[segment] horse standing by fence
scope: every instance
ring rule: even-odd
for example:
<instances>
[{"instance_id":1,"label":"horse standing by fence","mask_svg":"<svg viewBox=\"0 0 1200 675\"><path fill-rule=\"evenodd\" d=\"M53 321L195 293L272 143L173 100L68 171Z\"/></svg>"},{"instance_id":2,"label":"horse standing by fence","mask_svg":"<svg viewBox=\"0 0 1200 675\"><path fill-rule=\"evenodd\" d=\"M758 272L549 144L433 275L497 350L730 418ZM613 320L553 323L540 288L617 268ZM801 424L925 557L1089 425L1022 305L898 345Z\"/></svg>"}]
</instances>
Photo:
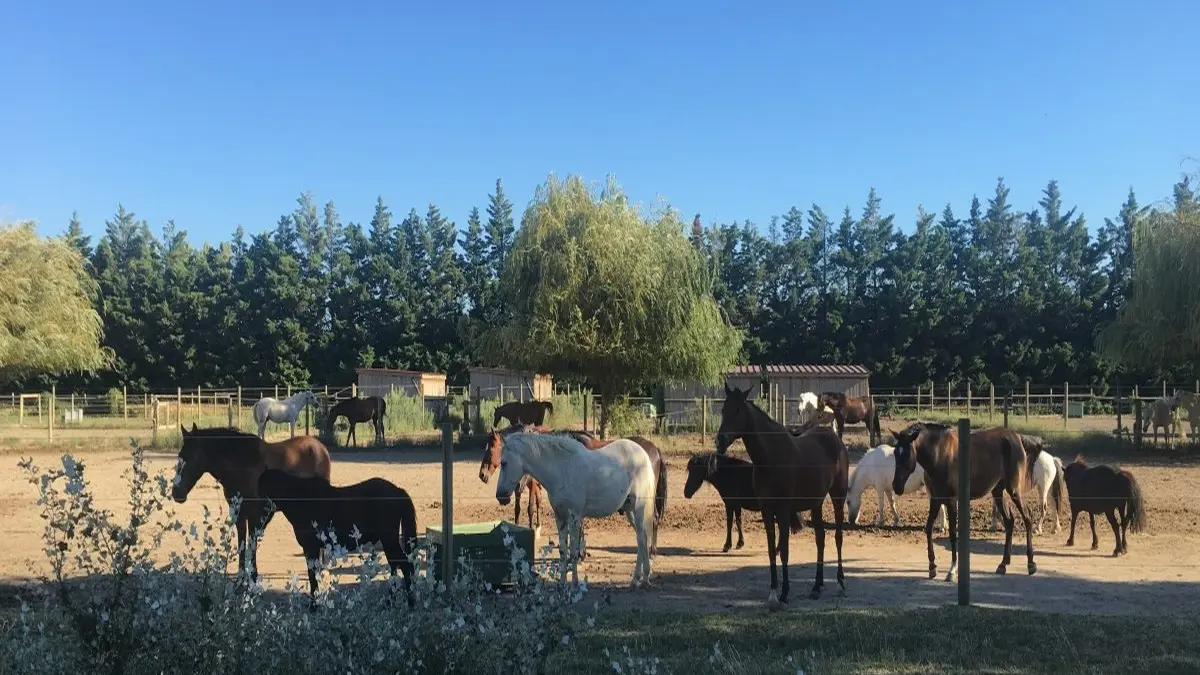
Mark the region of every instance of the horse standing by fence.
<instances>
[{"instance_id":1,"label":"horse standing by fence","mask_svg":"<svg viewBox=\"0 0 1200 675\"><path fill-rule=\"evenodd\" d=\"M744 545L742 522L742 510L761 512L761 505L754 492L753 479L754 466L751 462L736 457L710 452L691 456L687 464L687 478L684 488L684 498L691 499L704 482L708 482L718 493L726 509L726 539L721 552L728 552L732 547L732 527L736 515L738 539L736 548L741 549ZM802 528L799 512L795 512L790 525L792 533L798 533Z\"/></svg>"},{"instance_id":2,"label":"horse standing by fence","mask_svg":"<svg viewBox=\"0 0 1200 675\"><path fill-rule=\"evenodd\" d=\"M284 471L268 469L258 478L258 493L271 501L290 523L307 564L311 596L316 594L318 561L325 546L320 535L335 534L337 542L352 552L367 553L366 545L382 547L393 577L398 569L402 572L405 592L409 592L414 566L409 557L418 534L415 507L408 492L385 479L377 477L346 486L334 486L325 478L319 476L299 477ZM411 595L407 598L411 607L413 601Z\"/></svg>"},{"instance_id":3,"label":"horse standing by fence","mask_svg":"<svg viewBox=\"0 0 1200 675\"><path fill-rule=\"evenodd\" d=\"M970 478L967 487L958 484L958 431L944 425L918 422L901 431L892 431L896 439L894 489L897 494L903 494L909 477L919 463L925 471L927 488L930 495L926 532L930 579L936 578L937 570L932 540L933 524L940 505L947 510L952 559L946 582L954 581L958 562L957 539L958 497L960 490L966 490L971 500L982 498L990 493L997 508L1001 510L1005 527L1004 556L995 573L1004 575L1011 560L1012 539L1015 520L1003 498L1006 491L1023 519L1026 534L1028 574L1036 573L1032 543L1031 519L1020 497L1027 457L1019 435L1006 428L994 428L972 432L969 460ZM962 517L970 518L969 512Z\"/></svg>"},{"instance_id":4,"label":"horse standing by fence","mask_svg":"<svg viewBox=\"0 0 1200 675\"><path fill-rule=\"evenodd\" d=\"M867 452L856 466L850 478L848 500L849 522L858 525L863 493L867 487L873 487L877 496L878 510L875 526L882 527L885 522L885 514L889 505L894 527L898 527L900 523L899 515L896 505L896 494L891 487L895 471L894 447L883 443ZM905 493L913 493L927 483L924 471L918 464L907 480L904 489ZM938 508L941 515L940 526L942 531L947 529L945 508Z\"/></svg>"},{"instance_id":5,"label":"horse standing by fence","mask_svg":"<svg viewBox=\"0 0 1200 675\"><path fill-rule=\"evenodd\" d=\"M1147 526L1147 517L1142 492L1137 481L1129 471L1106 465L1089 466L1080 454L1073 462L1065 467L1065 479L1072 511L1070 535L1066 545L1073 546L1077 517L1080 512L1088 512L1093 537L1091 550L1098 549L1095 514L1104 512L1112 528L1116 541L1113 558L1128 552L1127 541L1127 531L1141 532Z\"/></svg>"},{"instance_id":6,"label":"horse standing by fence","mask_svg":"<svg viewBox=\"0 0 1200 675\"><path fill-rule=\"evenodd\" d=\"M364 398L353 397L339 402L330 408L327 415L328 432L332 435L335 421L340 417L345 417L349 426L347 438L347 445L353 439L354 447L358 447L355 430L358 423L368 422L372 424L375 434L374 440L377 444L381 439L385 440L384 425L386 410L386 401L383 397L373 396Z\"/></svg>"},{"instance_id":7,"label":"horse standing by fence","mask_svg":"<svg viewBox=\"0 0 1200 675\"><path fill-rule=\"evenodd\" d=\"M565 435L516 432L505 437L505 450L497 483L496 496L500 505L507 505L521 477L529 473L546 487L558 526L560 540L561 580L565 582L567 566L571 567L572 583L578 584L577 556L579 543L578 528L583 518L607 517L622 507L636 533L637 556L631 581L633 587L650 583L651 567L649 543L656 525L653 515L654 480L652 467L645 450L629 439L619 439L599 449L589 450L576 440Z\"/></svg>"},{"instance_id":8,"label":"horse standing by fence","mask_svg":"<svg viewBox=\"0 0 1200 675\"><path fill-rule=\"evenodd\" d=\"M553 404L549 401L534 401L522 402L512 401L495 407L493 418L493 427L497 427L502 418L507 418L512 425L530 424L540 426L544 425L546 413L553 414Z\"/></svg>"},{"instance_id":9,"label":"horse standing by fence","mask_svg":"<svg viewBox=\"0 0 1200 675\"><path fill-rule=\"evenodd\" d=\"M840 392L826 392L820 395L819 406L830 408L834 414L839 439L843 437L844 428L846 424L856 424L862 421L868 430L869 444L873 447L882 443L882 436L879 419L878 412L871 396L867 396L861 399L849 396Z\"/></svg>"},{"instance_id":10,"label":"horse standing by fence","mask_svg":"<svg viewBox=\"0 0 1200 675\"><path fill-rule=\"evenodd\" d=\"M271 517L258 493L259 480L263 472L269 469L286 471L299 476L317 476L329 482L331 471L331 460L327 449L317 438L306 436L269 443L252 434L229 428L214 428L198 429L194 423L191 433L181 425L182 441L173 481L172 498L179 503L185 503L188 495L204 472L211 474L222 487L226 500L231 501L238 495L242 499L235 523L239 552L239 569L246 569L247 549L251 549L249 557L253 569L252 577L258 579L256 559L257 542L247 546L250 523L266 519L259 525L265 528Z\"/></svg>"},{"instance_id":11,"label":"horse standing by fence","mask_svg":"<svg viewBox=\"0 0 1200 675\"><path fill-rule=\"evenodd\" d=\"M1142 421L1142 429L1143 435L1152 425L1154 443L1158 444L1158 430L1162 427L1164 434L1164 440L1178 438L1181 434L1182 428L1178 413L1178 409L1181 403L1181 392L1177 390L1169 397L1161 397L1151 402L1148 407L1148 414L1144 414Z\"/></svg>"},{"instance_id":12,"label":"horse standing by fence","mask_svg":"<svg viewBox=\"0 0 1200 675\"><path fill-rule=\"evenodd\" d=\"M265 439L265 430L267 422L284 423L289 423L291 437L295 438L295 427L300 411L309 405L317 406L317 399L313 392L306 390L295 394L281 401L272 397L264 397L255 403L252 409L252 415L258 427L258 435L260 439Z\"/></svg>"},{"instance_id":13,"label":"horse standing by fence","mask_svg":"<svg viewBox=\"0 0 1200 675\"><path fill-rule=\"evenodd\" d=\"M716 439L716 451L723 456L735 440L742 439L753 465L753 488L761 506L767 541L771 583L767 604L772 609L787 605L790 586L788 576L789 542L789 525L797 512L810 510L817 550L816 577L811 593L813 599L818 598L824 585L824 559L825 527L822 510L826 495L832 499L835 522L835 539L838 561L837 578L841 593L845 592L842 550L845 502L848 491L849 458L846 447L834 431L826 427L817 427L799 436L792 436L785 427L755 405L749 398L750 390L731 389L726 382L721 424ZM776 563L777 554L782 565L782 582L780 586Z\"/></svg>"},{"instance_id":14,"label":"horse standing by fence","mask_svg":"<svg viewBox=\"0 0 1200 675\"><path fill-rule=\"evenodd\" d=\"M1189 434L1194 441L1200 441L1200 394L1193 392L1181 391L1177 391L1176 395L1179 401L1179 406L1186 411L1189 428Z\"/></svg>"}]
</instances>

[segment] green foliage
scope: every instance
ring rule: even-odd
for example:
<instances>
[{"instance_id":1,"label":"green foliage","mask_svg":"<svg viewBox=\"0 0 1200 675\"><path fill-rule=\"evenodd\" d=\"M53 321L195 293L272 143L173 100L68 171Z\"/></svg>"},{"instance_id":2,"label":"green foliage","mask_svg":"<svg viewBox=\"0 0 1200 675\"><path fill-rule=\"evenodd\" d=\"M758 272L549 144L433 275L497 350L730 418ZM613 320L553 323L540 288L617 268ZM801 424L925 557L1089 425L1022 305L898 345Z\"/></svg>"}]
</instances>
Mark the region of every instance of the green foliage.
<instances>
[{"instance_id":1,"label":"green foliage","mask_svg":"<svg viewBox=\"0 0 1200 675\"><path fill-rule=\"evenodd\" d=\"M593 195L578 176L560 182L552 176L540 189L524 216L500 284L500 294L511 300L503 321L490 335L489 354L506 365L543 372L570 373L585 376L609 396L661 382L717 381L737 356L741 338L738 331L725 323L711 295L712 279L683 232L682 224L670 211L646 222L611 180L600 195Z\"/></svg>"},{"instance_id":2,"label":"green foliage","mask_svg":"<svg viewBox=\"0 0 1200 675\"><path fill-rule=\"evenodd\" d=\"M54 374L72 371L94 371L107 365L112 357L101 345L103 323L95 309L97 286L89 273L77 243L59 239L44 240L39 237L32 221L13 226L0 226L0 383L7 383L16 379L44 373Z\"/></svg>"},{"instance_id":3,"label":"green foliage","mask_svg":"<svg viewBox=\"0 0 1200 675\"><path fill-rule=\"evenodd\" d=\"M119 416L123 414L124 410L125 398L121 389L115 388L110 388L106 394L109 414L113 416Z\"/></svg>"}]
</instances>

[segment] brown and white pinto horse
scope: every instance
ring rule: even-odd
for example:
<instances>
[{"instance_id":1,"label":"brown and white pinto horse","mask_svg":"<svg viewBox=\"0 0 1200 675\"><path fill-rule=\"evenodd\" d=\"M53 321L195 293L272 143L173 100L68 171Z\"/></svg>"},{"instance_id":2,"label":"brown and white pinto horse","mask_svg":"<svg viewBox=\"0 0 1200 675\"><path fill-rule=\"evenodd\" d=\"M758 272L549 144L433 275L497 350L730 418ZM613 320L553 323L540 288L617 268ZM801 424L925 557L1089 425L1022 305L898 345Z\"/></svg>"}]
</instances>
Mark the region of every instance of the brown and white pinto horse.
<instances>
[{"instance_id":1,"label":"brown and white pinto horse","mask_svg":"<svg viewBox=\"0 0 1200 675\"><path fill-rule=\"evenodd\" d=\"M864 423L868 430L870 447L874 447L882 443L882 435L880 429L879 416L872 397L868 396L861 399L849 396L840 392L825 392L820 395L818 409L822 409L827 406L833 411L838 437L842 439L845 425L850 424Z\"/></svg>"}]
</instances>

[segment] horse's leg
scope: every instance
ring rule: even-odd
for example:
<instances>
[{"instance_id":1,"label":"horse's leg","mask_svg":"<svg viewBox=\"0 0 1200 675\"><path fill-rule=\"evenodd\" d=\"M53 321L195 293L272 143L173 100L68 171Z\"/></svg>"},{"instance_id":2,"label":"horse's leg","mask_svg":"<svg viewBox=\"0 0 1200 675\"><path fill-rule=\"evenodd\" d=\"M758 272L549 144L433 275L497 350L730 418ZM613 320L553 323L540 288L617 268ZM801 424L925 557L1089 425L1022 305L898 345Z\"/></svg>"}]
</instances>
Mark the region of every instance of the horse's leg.
<instances>
[{"instance_id":1,"label":"horse's leg","mask_svg":"<svg viewBox=\"0 0 1200 675\"><path fill-rule=\"evenodd\" d=\"M1117 515L1119 516L1121 529L1121 547L1122 553L1128 553L1127 540L1127 530L1129 522L1128 512L1118 508ZM1128 502L1126 502L1125 507L1127 510L1128 506Z\"/></svg>"},{"instance_id":2,"label":"horse's leg","mask_svg":"<svg viewBox=\"0 0 1200 675\"><path fill-rule=\"evenodd\" d=\"M842 551L843 537L843 532L845 524L845 498L831 497L835 522L835 546L837 550L838 562L837 580L839 585L839 594L845 596L844 572Z\"/></svg>"},{"instance_id":3,"label":"horse's leg","mask_svg":"<svg viewBox=\"0 0 1200 675\"><path fill-rule=\"evenodd\" d=\"M1076 529L1077 519L1080 510L1072 503L1071 510L1071 515L1070 532L1069 537L1065 545L1069 547L1074 545L1074 538Z\"/></svg>"},{"instance_id":4,"label":"horse's leg","mask_svg":"<svg viewBox=\"0 0 1200 675\"><path fill-rule=\"evenodd\" d=\"M891 495L888 489L875 486L875 490L877 498L877 517L875 523L876 527L882 527L885 523L885 513L887 509L886 505Z\"/></svg>"},{"instance_id":5,"label":"horse's leg","mask_svg":"<svg viewBox=\"0 0 1200 675\"><path fill-rule=\"evenodd\" d=\"M1015 524L1015 520L1008 511L1008 506L1003 502L1004 487L1001 482L992 492L993 496L994 508L998 509L1001 513L1005 529L1005 542L1002 560L996 571L997 574L1005 574L1008 566L1011 561L1011 552L1012 532Z\"/></svg>"},{"instance_id":6,"label":"horse's leg","mask_svg":"<svg viewBox=\"0 0 1200 675\"><path fill-rule=\"evenodd\" d=\"M937 569L932 535L934 526L940 507L940 502L931 496L929 503L929 510L925 530L927 541L927 547L929 567L929 578L932 579L936 577Z\"/></svg>"},{"instance_id":7,"label":"horse's leg","mask_svg":"<svg viewBox=\"0 0 1200 675\"><path fill-rule=\"evenodd\" d=\"M1113 557L1118 557L1122 550L1122 541L1120 529L1116 516L1116 509L1114 508L1106 511L1106 515L1114 534L1116 541L1115 547L1113 553Z\"/></svg>"},{"instance_id":8,"label":"horse's leg","mask_svg":"<svg viewBox=\"0 0 1200 675\"><path fill-rule=\"evenodd\" d=\"M238 544L238 570L239 574L247 569L247 520L242 514L240 508L235 523L235 528Z\"/></svg>"},{"instance_id":9,"label":"horse's leg","mask_svg":"<svg viewBox=\"0 0 1200 675\"><path fill-rule=\"evenodd\" d=\"M1032 541L1033 537L1031 516L1024 504L1019 492L1014 487L1010 486L1008 492L1017 513L1021 515L1025 529L1027 553L1027 571L1029 575L1035 574L1037 567L1034 561L1034 551ZM1015 521L1015 516L1010 516L1007 525L1008 532L1006 539L1011 542L1013 525ZM1011 551L1011 543L1006 548Z\"/></svg>"},{"instance_id":10,"label":"horse's leg","mask_svg":"<svg viewBox=\"0 0 1200 675\"><path fill-rule=\"evenodd\" d=\"M744 547L744 542L742 522L742 507L738 506L736 509L736 522L738 534L739 536L736 548L740 549Z\"/></svg>"},{"instance_id":11,"label":"horse's leg","mask_svg":"<svg viewBox=\"0 0 1200 675\"><path fill-rule=\"evenodd\" d=\"M565 584L566 582L568 550L568 526L570 521L555 509L555 515L559 538L560 564L560 583Z\"/></svg>"},{"instance_id":12,"label":"horse's leg","mask_svg":"<svg viewBox=\"0 0 1200 675\"><path fill-rule=\"evenodd\" d=\"M521 509L521 500L524 489L524 478L518 481L516 489L514 492L514 506L515 510L514 515L514 522L519 525Z\"/></svg>"},{"instance_id":13,"label":"horse's leg","mask_svg":"<svg viewBox=\"0 0 1200 675\"><path fill-rule=\"evenodd\" d=\"M953 582L957 573L958 552L957 547L958 542L957 535L958 505L956 500L947 500L944 505L945 512L948 519L948 527L947 527L951 553L951 559L950 568L945 578L945 582Z\"/></svg>"},{"instance_id":14,"label":"horse's leg","mask_svg":"<svg viewBox=\"0 0 1200 675\"><path fill-rule=\"evenodd\" d=\"M732 530L734 514L734 509L727 501L725 505L726 515L726 527L727 535L721 552L728 552L732 547Z\"/></svg>"},{"instance_id":15,"label":"horse's leg","mask_svg":"<svg viewBox=\"0 0 1200 675\"><path fill-rule=\"evenodd\" d=\"M778 597L779 603L783 606L787 606L790 589L789 573L788 569L791 510L783 512L776 511L776 524L778 528L776 549L782 573L781 589ZM780 517L786 513L788 518Z\"/></svg>"},{"instance_id":16,"label":"horse's leg","mask_svg":"<svg viewBox=\"0 0 1200 675\"><path fill-rule=\"evenodd\" d=\"M1000 508L995 501L993 501L992 508L992 519L989 530L995 532L1001 530L1001 523Z\"/></svg>"},{"instance_id":17,"label":"horse's leg","mask_svg":"<svg viewBox=\"0 0 1200 675\"><path fill-rule=\"evenodd\" d=\"M816 545L817 557L814 583L809 596L814 600L819 598L824 585L824 560L825 534L822 510L823 504L823 499L821 504L811 510L811 515ZM787 560L785 556L784 561L784 578L785 590L787 587Z\"/></svg>"},{"instance_id":18,"label":"horse's leg","mask_svg":"<svg viewBox=\"0 0 1200 675\"><path fill-rule=\"evenodd\" d=\"M887 492L887 497L892 515L893 527L899 527L900 523L900 518L896 504L897 500L897 497L894 492L889 489Z\"/></svg>"},{"instance_id":19,"label":"horse's leg","mask_svg":"<svg viewBox=\"0 0 1200 675\"><path fill-rule=\"evenodd\" d=\"M1089 512L1089 516L1092 535L1093 537L1092 541L1091 550L1098 550L1098 538L1096 529L1095 512Z\"/></svg>"},{"instance_id":20,"label":"horse's leg","mask_svg":"<svg viewBox=\"0 0 1200 675\"><path fill-rule=\"evenodd\" d=\"M776 543L776 521L773 509L764 505L762 512L764 526L766 533L769 562L770 582L770 590L767 602L768 608L774 609L778 608L778 573L776 559L777 552ZM787 527L786 522L782 527Z\"/></svg>"}]
</instances>

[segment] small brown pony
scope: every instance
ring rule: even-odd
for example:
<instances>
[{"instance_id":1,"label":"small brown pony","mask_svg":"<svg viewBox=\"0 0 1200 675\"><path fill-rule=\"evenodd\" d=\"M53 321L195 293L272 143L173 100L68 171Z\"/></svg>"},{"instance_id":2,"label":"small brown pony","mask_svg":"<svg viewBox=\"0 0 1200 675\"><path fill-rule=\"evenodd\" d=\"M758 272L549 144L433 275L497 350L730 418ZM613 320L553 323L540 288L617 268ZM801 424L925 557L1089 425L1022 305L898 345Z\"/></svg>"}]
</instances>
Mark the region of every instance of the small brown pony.
<instances>
[{"instance_id":1,"label":"small brown pony","mask_svg":"<svg viewBox=\"0 0 1200 675\"><path fill-rule=\"evenodd\" d=\"M493 418L493 427L497 427L503 417L508 419L511 425L530 424L540 426L544 425L546 413L553 414L553 404L549 401L534 401L522 402L512 401L496 407Z\"/></svg>"},{"instance_id":2,"label":"small brown pony","mask_svg":"<svg viewBox=\"0 0 1200 675\"><path fill-rule=\"evenodd\" d=\"M1095 551L1098 547L1095 513L1104 513L1112 527L1116 541L1113 558L1128 552L1127 541L1127 531L1141 532L1146 526L1146 512L1142 492L1137 481L1129 471L1106 465L1089 466L1080 454L1072 463L1064 467L1064 475L1072 514L1070 535L1066 545L1073 546L1077 517L1080 512L1088 512L1093 537L1091 549Z\"/></svg>"},{"instance_id":3,"label":"small brown pony","mask_svg":"<svg viewBox=\"0 0 1200 675\"><path fill-rule=\"evenodd\" d=\"M882 436L877 408L875 406L872 397L868 396L862 399L848 396L840 392L825 392L820 395L819 399L818 410L822 410L827 406L834 411L834 416L838 437L842 439L845 425L850 424L864 423L868 431L870 447L874 447L882 443Z\"/></svg>"},{"instance_id":4,"label":"small brown pony","mask_svg":"<svg viewBox=\"0 0 1200 675\"><path fill-rule=\"evenodd\" d=\"M261 475L266 469L277 469L302 477L319 476L328 482L331 474L331 461L327 448L313 436L299 436L278 442L265 442L256 435L229 428L214 428L198 429L194 423L191 432L181 425L183 442L178 455L172 498L179 503L184 503L193 487L204 473L210 473L222 487L227 501L239 494L242 500L235 523L239 552L239 570L246 569L247 549L251 549L250 556L254 580L258 578L256 558L257 540L252 535L253 547L247 546L248 525L255 522L264 529L271 519L265 501L259 498L258 486Z\"/></svg>"},{"instance_id":5,"label":"small brown pony","mask_svg":"<svg viewBox=\"0 0 1200 675\"><path fill-rule=\"evenodd\" d=\"M328 411L327 418L328 431L332 434L336 420L340 417L345 417L349 426L347 445L353 439L355 448L358 446L355 432L357 424L363 422L371 422L375 433L375 442L384 439L384 420L386 412L386 402L384 398L377 396L372 396L365 398L355 397L338 402Z\"/></svg>"},{"instance_id":6,"label":"small brown pony","mask_svg":"<svg viewBox=\"0 0 1200 675\"><path fill-rule=\"evenodd\" d=\"M481 482L487 484L494 473L499 469L504 435L519 431L529 432L534 431L541 432L548 431L543 427L534 427L514 424L507 428L498 431L494 430L489 433L478 475ZM521 511L521 496L526 491L530 492L527 507L529 527L536 531L540 526L541 505L543 488L539 482L531 476L526 475L519 481L514 495L515 507L514 521L519 524Z\"/></svg>"},{"instance_id":7,"label":"small brown pony","mask_svg":"<svg viewBox=\"0 0 1200 675\"><path fill-rule=\"evenodd\" d=\"M952 558L946 581L953 581L957 570L958 497L959 491L958 457L959 443L957 430L947 426L933 423L917 422L900 431L891 431L896 440L893 489L897 495L903 495L906 482L919 463L925 472L925 484L930 496L929 511L925 528L929 565L929 579L935 578L937 573L932 537L934 522L942 505L946 510ZM1031 517L1019 496L1025 473L1040 453L1040 447L1034 446L1027 457L1020 435L1009 429L999 427L971 432L969 497L974 501L991 493L995 507L1001 514L1005 528L1005 542L1003 558L995 573L1004 575L1010 562L1015 518L1003 498L1006 491L1023 519L1026 537L1028 575L1033 575L1037 568L1034 558ZM962 516L970 519L969 513Z\"/></svg>"},{"instance_id":8,"label":"small brown pony","mask_svg":"<svg viewBox=\"0 0 1200 675\"><path fill-rule=\"evenodd\" d=\"M753 484L755 496L759 501L767 538L771 585L767 603L769 608L776 609L787 604L790 587L788 575L789 545L789 526L798 512L810 511L817 548L816 578L810 594L813 599L819 598L824 586L825 524L823 520L823 505L827 495L832 499L835 522L835 539L838 561L837 579L841 594L845 593L842 547L846 499L848 494L849 462L847 449L836 433L828 427L816 427L794 437L785 426L774 420L749 399L750 390L731 389L726 382L721 425L716 436L716 452L723 456L735 440L741 438L753 465ZM782 583L780 587L776 563L777 554L782 566Z\"/></svg>"}]
</instances>

